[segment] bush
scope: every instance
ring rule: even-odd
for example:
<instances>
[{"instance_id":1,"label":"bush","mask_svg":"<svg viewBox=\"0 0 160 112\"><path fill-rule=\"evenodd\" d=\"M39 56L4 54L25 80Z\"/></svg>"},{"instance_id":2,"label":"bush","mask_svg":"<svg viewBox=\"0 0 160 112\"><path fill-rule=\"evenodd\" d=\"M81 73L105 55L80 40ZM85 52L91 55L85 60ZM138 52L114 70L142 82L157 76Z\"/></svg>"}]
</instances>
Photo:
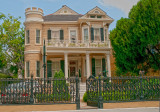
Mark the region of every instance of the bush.
<instances>
[{"instance_id":1,"label":"bush","mask_svg":"<svg viewBox=\"0 0 160 112\"><path fill-rule=\"evenodd\" d=\"M85 92L83 96L83 101L86 102L87 102L88 96L87 97L87 92Z\"/></svg>"}]
</instances>

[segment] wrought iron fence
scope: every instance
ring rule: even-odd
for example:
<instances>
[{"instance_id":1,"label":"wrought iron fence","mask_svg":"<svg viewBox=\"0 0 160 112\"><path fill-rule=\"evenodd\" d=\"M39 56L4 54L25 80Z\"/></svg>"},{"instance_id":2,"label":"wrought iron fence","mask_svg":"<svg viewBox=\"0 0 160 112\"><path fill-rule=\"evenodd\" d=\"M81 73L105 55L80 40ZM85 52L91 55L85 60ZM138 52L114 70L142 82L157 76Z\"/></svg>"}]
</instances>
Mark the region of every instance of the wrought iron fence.
<instances>
[{"instance_id":1,"label":"wrought iron fence","mask_svg":"<svg viewBox=\"0 0 160 112\"><path fill-rule=\"evenodd\" d=\"M65 78L61 79L33 79L33 77L30 78L32 79L0 79L0 92L1 96L0 101L1 104L67 104L77 104L77 109L81 108L80 107L79 86L79 79L78 77L74 78L70 78L66 79Z\"/></svg>"},{"instance_id":2,"label":"wrought iron fence","mask_svg":"<svg viewBox=\"0 0 160 112\"><path fill-rule=\"evenodd\" d=\"M104 108L102 104L104 103L111 102L121 102L140 101L144 101L155 100L159 100L160 98L160 78L159 76L149 77L109 77L105 77L94 78L92 75L87 81L87 94L88 98L87 103L90 103L97 102L97 106L100 108ZM98 86L92 86L96 84Z\"/></svg>"}]
</instances>

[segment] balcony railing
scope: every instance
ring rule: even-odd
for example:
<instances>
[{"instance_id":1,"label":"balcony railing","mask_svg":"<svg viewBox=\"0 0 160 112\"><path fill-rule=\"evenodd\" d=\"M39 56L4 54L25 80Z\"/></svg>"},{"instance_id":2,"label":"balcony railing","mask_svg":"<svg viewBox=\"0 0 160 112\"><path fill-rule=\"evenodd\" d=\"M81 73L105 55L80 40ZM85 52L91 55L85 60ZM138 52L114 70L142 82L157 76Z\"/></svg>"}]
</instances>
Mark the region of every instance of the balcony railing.
<instances>
[{"instance_id":1,"label":"balcony railing","mask_svg":"<svg viewBox=\"0 0 160 112\"><path fill-rule=\"evenodd\" d=\"M69 47L74 48L110 48L110 40L104 41L89 41L75 40L59 40L55 39L57 40L53 39L51 39L46 42L48 46L56 47L61 48L65 48Z\"/></svg>"}]
</instances>

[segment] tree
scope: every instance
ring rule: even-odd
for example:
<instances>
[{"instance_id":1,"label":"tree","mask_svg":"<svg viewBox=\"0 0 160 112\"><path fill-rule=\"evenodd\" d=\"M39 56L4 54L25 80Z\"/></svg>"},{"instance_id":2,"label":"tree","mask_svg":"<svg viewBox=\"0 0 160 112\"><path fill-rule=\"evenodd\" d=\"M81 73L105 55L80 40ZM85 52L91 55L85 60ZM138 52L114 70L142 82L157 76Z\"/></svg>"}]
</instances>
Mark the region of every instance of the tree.
<instances>
[{"instance_id":1,"label":"tree","mask_svg":"<svg viewBox=\"0 0 160 112\"><path fill-rule=\"evenodd\" d=\"M160 0L141 0L136 4L138 5L133 6L133 7L129 13L129 17L127 18L121 18L117 23L116 28L111 31L110 36L111 42L114 52L115 59L117 68L121 73L125 73L129 72L134 73L138 73L139 70L142 69L146 71L150 68L157 70L160 68L160 49L159 51L160 43Z\"/></svg>"},{"instance_id":2,"label":"tree","mask_svg":"<svg viewBox=\"0 0 160 112\"><path fill-rule=\"evenodd\" d=\"M21 26L20 18L14 18L14 17L10 15L6 16L5 15L1 13L0 16L1 23L0 26L0 62L1 62L0 66L3 67L9 65L10 65L11 70L16 72L15 73L17 74L18 70L19 69L23 70L24 68L24 30Z\"/></svg>"}]
</instances>

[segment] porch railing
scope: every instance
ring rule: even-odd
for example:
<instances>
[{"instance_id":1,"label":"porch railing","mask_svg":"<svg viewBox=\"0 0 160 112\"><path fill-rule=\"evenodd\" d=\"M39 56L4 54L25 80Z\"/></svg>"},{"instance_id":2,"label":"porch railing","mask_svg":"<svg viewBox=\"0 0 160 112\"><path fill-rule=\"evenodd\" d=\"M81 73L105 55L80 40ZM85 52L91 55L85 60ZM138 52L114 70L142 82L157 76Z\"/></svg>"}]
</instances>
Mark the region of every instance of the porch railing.
<instances>
[{"instance_id":1,"label":"porch railing","mask_svg":"<svg viewBox=\"0 0 160 112\"><path fill-rule=\"evenodd\" d=\"M110 40L102 41L89 41L75 40L66 40L52 39L48 39L50 40L46 40L48 41L46 42L48 46L56 47L60 47L64 48L65 47L80 48L110 48L111 47L110 44Z\"/></svg>"}]
</instances>

